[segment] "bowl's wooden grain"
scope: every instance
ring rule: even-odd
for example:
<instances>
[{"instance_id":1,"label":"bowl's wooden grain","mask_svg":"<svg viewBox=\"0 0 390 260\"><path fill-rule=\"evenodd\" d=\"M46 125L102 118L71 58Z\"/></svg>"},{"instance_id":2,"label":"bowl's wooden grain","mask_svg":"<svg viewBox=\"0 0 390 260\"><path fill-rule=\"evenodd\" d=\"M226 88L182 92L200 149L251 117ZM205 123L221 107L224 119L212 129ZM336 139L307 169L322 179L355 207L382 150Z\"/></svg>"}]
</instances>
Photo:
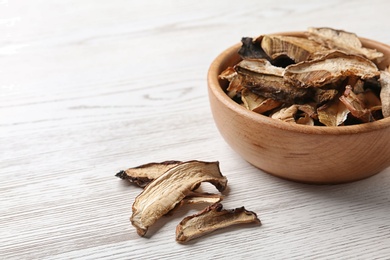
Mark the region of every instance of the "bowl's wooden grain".
<instances>
[{"instance_id":1,"label":"bowl's wooden grain","mask_svg":"<svg viewBox=\"0 0 390 260\"><path fill-rule=\"evenodd\" d=\"M222 82L218 80L218 74L227 67L236 63L240 59L237 52L241 44L237 44L223 52L212 62L208 74L208 89L211 108L215 122L222 136L230 146L248 162L268 173L290 180L312 183L339 183L355 181L369 177L381 171L390 166L390 118L383 119L375 122L358 125L335 127L307 126L287 123L270 118L245 109L228 97L224 92ZM385 54L386 58L381 65L381 69L390 65L390 46L372 40L360 38L364 46L377 49ZM284 33L284 35L304 35L300 32Z\"/></svg>"}]
</instances>

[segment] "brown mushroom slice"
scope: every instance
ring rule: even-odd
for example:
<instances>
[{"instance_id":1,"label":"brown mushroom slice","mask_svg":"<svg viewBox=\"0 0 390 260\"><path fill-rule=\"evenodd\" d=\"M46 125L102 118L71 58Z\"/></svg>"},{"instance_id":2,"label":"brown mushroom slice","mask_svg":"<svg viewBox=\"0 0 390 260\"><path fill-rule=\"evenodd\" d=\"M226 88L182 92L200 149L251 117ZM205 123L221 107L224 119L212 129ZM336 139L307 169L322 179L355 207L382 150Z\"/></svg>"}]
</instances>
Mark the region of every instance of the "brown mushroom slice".
<instances>
[{"instance_id":1,"label":"brown mushroom slice","mask_svg":"<svg viewBox=\"0 0 390 260\"><path fill-rule=\"evenodd\" d=\"M249 90L249 89L245 88L241 93L241 98L243 102L244 107L247 109L261 114L276 108L282 105L282 103L278 101L274 100L270 98L266 98L258 95Z\"/></svg>"},{"instance_id":2,"label":"brown mushroom slice","mask_svg":"<svg viewBox=\"0 0 390 260\"><path fill-rule=\"evenodd\" d=\"M182 201L181 203L184 204L196 204L205 203L212 204L217 203L223 200L223 196L220 194L207 193L194 191L191 191Z\"/></svg>"},{"instance_id":3,"label":"brown mushroom slice","mask_svg":"<svg viewBox=\"0 0 390 260\"><path fill-rule=\"evenodd\" d=\"M294 123L295 123L295 116L298 111L298 105L291 105L291 106L283 108L272 114L271 118L280 120L285 122Z\"/></svg>"},{"instance_id":4,"label":"brown mushroom slice","mask_svg":"<svg viewBox=\"0 0 390 260\"><path fill-rule=\"evenodd\" d=\"M309 38L319 43L324 45L330 49L336 49L341 50L347 53L362 55L370 60L374 61L378 63L382 61L384 57L384 54L376 50L363 47L361 42L356 34L348 32L341 30L337 30L330 28L308 28Z\"/></svg>"},{"instance_id":5,"label":"brown mushroom slice","mask_svg":"<svg viewBox=\"0 0 390 260\"><path fill-rule=\"evenodd\" d=\"M381 86L380 97L382 105L382 113L385 118L390 116L390 72L388 71L381 71L380 77L379 80Z\"/></svg>"},{"instance_id":6,"label":"brown mushroom slice","mask_svg":"<svg viewBox=\"0 0 390 260\"><path fill-rule=\"evenodd\" d=\"M130 219L133 226L137 228L137 233L141 236L145 235L149 227L161 217L170 211L198 186L203 182L209 182L215 186L219 191L223 191L226 188L227 180L220 171L218 162L189 161L180 164L167 171L148 185L145 188L136 198L132 208L133 212Z\"/></svg>"},{"instance_id":7,"label":"brown mushroom slice","mask_svg":"<svg viewBox=\"0 0 390 260\"><path fill-rule=\"evenodd\" d=\"M291 103L295 103L299 100L304 100L310 95L311 91L307 89L300 88L296 88L288 84L284 81L283 77L272 75L262 74L251 71L238 67L236 69L238 73L242 76L242 85L249 89L256 94L264 97L273 99L274 100L291 104Z\"/></svg>"},{"instance_id":8,"label":"brown mushroom slice","mask_svg":"<svg viewBox=\"0 0 390 260\"><path fill-rule=\"evenodd\" d=\"M261 225L261 222L255 213L247 210L243 207L231 210L227 210L223 209L223 204L217 203L205 208L203 211L198 213L191 216L186 217L180 222L176 228L176 241L182 243L187 242L191 240L210 233L216 230L239 224L256 224Z\"/></svg>"},{"instance_id":9,"label":"brown mushroom slice","mask_svg":"<svg viewBox=\"0 0 390 260\"><path fill-rule=\"evenodd\" d=\"M270 98L267 98L258 106L251 111L253 111L260 114L263 114L276 108L280 107L283 103Z\"/></svg>"},{"instance_id":10,"label":"brown mushroom slice","mask_svg":"<svg viewBox=\"0 0 390 260\"><path fill-rule=\"evenodd\" d=\"M127 180L139 186L140 187L144 187L152 181L157 178L168 170L183 162L174 160L168 160L168 161L148 163L142 165L118 172L115 176L120 178L124 180Z\"/></svg>"},{"instance_id":11,"label":"brown mushroom slice","mask_svg":"<svg viewBox=\"0 0 390 260\"><path fill-rule=\"evenodd\" d=\"M265 53L273 59L276 59L282 56L286 56L288 57L297 63L303 61L311 60L311 56L315 53L326 51L327 49L320 44L314 41L304 38L291 36L271 35L264 35L261 42L261 46Z\"/></svg>"},{"instance_id":12,"label":"brown mushroom slice","mask_svg":"<svg viewBox=\"0 0 390 260\"><path fill-rule=\"evenodd\" d=\"M230 98L234 98L236 95L242 91L243 87L241 83L241 78L234 69L233 67L229 67L223 71L219 76L220 79L224 79L229 81L229 84L226 90L228 95Z\"/></svg>"},{"instance_id":13,"label":"brown mushroom slice","mask_svg":"<svg viewBox=\"0 0 390 260\"><path fill-rule=\"evenodd\" d=\"M252 110L258 107L266 98L265 98L254 93L249 90L249 89L246 88L242 90L241 95L241 99L246 109L251 110Z\"/></svg>"},{"instance_id":14,"label":"brown mushroom slice","mask_svg":"<svg viewBox=\"0 0 390 260\"><path fill-rule=\"evenodd\" d=\"M234 67L236 71L243 71L239 69L241 69L250 71L261 74L268 75L274 75L280 77L284 76L283 75L284 70L283 68L272 65L268 60L264 59L246 59L248 60L243 60L236 65Z\"/></svg>"},{"instance_id":15,"label":"brown mushroom slice","mask_svg":"<svg viewBox=\"0 0 390 260\"><path fill-rule=\"evenodd\" d=\"M364 79L373 78L379 75L379 71L375 64L366 58L360 56L347 54L337 51L331 53L320 59L313 60L287 66L284 72L284 79L295 86L304 88L313 87L321 87L338 81L341 79L351 76L356 76Z\"/></svg>"},{"instance_id":16,"label":"brown mushroom slice","mask_svg":"<svg viewBox=\"0 0 390 260\"><path fill-rule=\"evenodd\" d=\"M344 103L344 104L354 117L358 118L359 119L363 122L369 122L373 121L373 118L371 114L370 110L366 109L361 101L357 96L357 95L353 93L352 88L352 87L348 85L345 89L344 94L339 97L340 101Z\"/></svg>"},{"instance_id":17,"label":"brown mushroom slice","mask_svg":"<svg viewBox=\"0 0 390 260\"><path fill-rule=\"evenodd\" d=\"M347 117L350 112L344 104L339 100L337 99L320 107L317 110L319 121L323 124L327 126L337 126L341 125L346 121Z\"/></svg>"}]
</instances>

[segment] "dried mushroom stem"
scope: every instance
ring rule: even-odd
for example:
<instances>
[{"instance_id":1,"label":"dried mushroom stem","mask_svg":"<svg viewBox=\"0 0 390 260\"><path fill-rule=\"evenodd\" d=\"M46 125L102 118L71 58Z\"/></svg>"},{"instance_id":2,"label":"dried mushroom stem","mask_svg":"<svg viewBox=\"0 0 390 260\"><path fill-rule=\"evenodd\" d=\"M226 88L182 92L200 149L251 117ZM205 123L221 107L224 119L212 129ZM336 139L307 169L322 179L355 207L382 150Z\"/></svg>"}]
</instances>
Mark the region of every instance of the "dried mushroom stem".
<instances>
[{"instance_id":1,"label":"dried mushroom stem","mask_svg":"<svg viewBox=\"0 0 390 260\"><path fill-rule=\"evenodd\" d=\"M219 191L223 191L226 187L227 183L227 179L221 174L218 162L189 161L180 164L170 169L163 174L148 185L144 189L139 196L137 196L132 207L133 213L130 219L133 226L137 228L137 233L141 236L145 235L149 227L155 223L158 219L170 211L197 187L203 182L211 182Z\"/></svg>"},{"instance_id":2,"label":"dried mushroom stem","mask_svg":"<svg viewBox=\"0 0 390 260\"><path fill-rule=\"evenodd\" d=\"M249 224L249 223L262 225L255 212L248 211L243 207L234 209L234 210L224 210L222 204L216 203L206 208L202 211L198 213L191 216L186 217L180 222L176 228L176 242L184 243L196 238L207 234L219 229L225 228L233 225L242 224Z\"/></svg>"}]
</instances>

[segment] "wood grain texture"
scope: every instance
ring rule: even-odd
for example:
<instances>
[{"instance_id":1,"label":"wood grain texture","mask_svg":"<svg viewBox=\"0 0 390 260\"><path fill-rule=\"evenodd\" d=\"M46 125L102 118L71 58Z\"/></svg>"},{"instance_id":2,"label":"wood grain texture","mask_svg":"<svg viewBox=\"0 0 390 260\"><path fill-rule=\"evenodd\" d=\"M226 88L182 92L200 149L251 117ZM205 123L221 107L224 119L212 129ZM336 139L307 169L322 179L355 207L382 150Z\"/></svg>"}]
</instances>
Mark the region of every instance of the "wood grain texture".
<instances>
[{"instance_id":1,"label":"wood grain texture","mask_svg":"<svg viewBox=\"0 0 390 260\"><path fill-rule=\"evenodd\" d=\"M390 255L390 169L371 178L354 183L332 186L319 186L294 183L270 176L251 166L229 148L217 131L208 104L206 74L211 61L223 50L239 41L242 36L256 36L263 33L304 30L309 26L326 26L353 31L361 36L390 44L390 34L388 30L390 1L270 1L157 1L93 0L26 1L0 0L0 161L0 259L200 259L246 259L251 258L274 259L384 259ZM226 208L244 207L256 212L264 225L260 227L236 227L215 233L186 245L177 244L174 240L176 224L185 216L197 211L186 206L170 218L163 218L151 229L149 238L139 238L129 221L132 202L140 190L113 176L120 170L145 163L170 159L220 161L221 170L229 181L229 191L223 203Z\"/></svg>"}]
</instances>

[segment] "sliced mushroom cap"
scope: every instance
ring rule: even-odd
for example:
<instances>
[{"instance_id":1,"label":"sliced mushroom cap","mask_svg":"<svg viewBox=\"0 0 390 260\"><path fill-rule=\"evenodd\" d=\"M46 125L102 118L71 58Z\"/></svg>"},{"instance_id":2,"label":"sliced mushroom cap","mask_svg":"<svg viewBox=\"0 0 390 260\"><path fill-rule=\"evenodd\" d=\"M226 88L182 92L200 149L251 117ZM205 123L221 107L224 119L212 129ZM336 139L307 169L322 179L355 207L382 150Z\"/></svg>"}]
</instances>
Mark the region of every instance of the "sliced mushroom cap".
<instances>
[{"instance_id":1,"label":"sliced mushroom cap","mask_svg":"<svg viewBox=\"0 0 390 260\"><path fill-rule=\"evenodd\" d=\"M262 225L255 212L247 211L244 207L233 209L235 210L224 210L222 204L216 203L206 208L202 211L198 213L191 216L185 217L178 225L176 229L176 241L183 243L187 242L198 237L208 234L216 230L239 224L255 224Z\"/></svg>"},{"instance_id":2,"label":"sliced mushroom cap","mask_svg":"<svg viewBox=\"0 0 390 260\"><path fill-rule=\"evenodd\" d=\"M198 186L203 182L209 182L215 186L219 191L223 191L226 187L227 183L227 179L221 174L218 162L189 161L189 162L182 163L172 168L163 174L148 185L145 188L136 198L132 207L133 213L130 219L133 226L135 226L139 235L144 236L150 226L154 223L161 217L170 211Z\"/></svg>"},{"instance_id":3,"label":"sliced mushroom cap","mask_svg":"<svg viewBox=\"0 0 390 260\"><path fill-rule=\"evenodd\" d=\"M357 35L353 33L348 32L341 30L337 30L330 28L308 28L309 38L325 46L330 49L335 49L343 51L347 53L353 54L362 55L370 60L380 63L385 55L377 50L362 47L362 44Z\"/></svg>"},{"instance_id":4,"label":"sliced mushroom cap","mask_svg":"<svg viewBox=\"0 0 390 260\"><path fill-rule=\"evenodd\" d=\"M290 36L270 35L264 35L261 42L261 46L267 55L271 57L272 59L276 59L282 56L286 56L288 57L297 63L303 61L311 60L311 56L316 53L325 51L328 49L314 41L309 40L305 38L299 37Z\"/></svg>"},{"instance_id":5,"label":"sliced mushroom cap","mask_svg":"<svg viewBox=\"0 0 390 260\"><path fill-rule=\"evenodd\" d=\"M336 99L328 104L326 104L317 109L317 110L319 121L323 124L327 126L338 126L343 124L347 119L347 117L350 112L346 107L340 100Z\"/></svg>"},{"instance_id":6,"label":"sliced mushroom cap","mask_svg":"<svg viewBox=\"0 0 390 260\"><path fill-rule=\"evenodd\" d=\"M243 60L236 65L235 66L235 70L237 71L241 71L245 70L253 72L264 75L272 75L276 76L281 77L283 76L284 70L283 68L272 65L268 60L264 59L245 59L247 60Z\"/></svg>"},{"instance_id":7,"label":"sliced mushroom cap","mask_svg":"<svg viewBox=\"0 0 390 260\"><path fill-rule=\"evenodd\" d=\"M375 64L369 60L360 56L347 54L337 51L336 51L327 55L323 58L291 65L287 66L284 72L284 79L292 84L302 88L315 87L319 87L336 82L343 78L350 76L356 76L363 79L372 78L379 76L379 71Z\"/></svg>"}]
</instances>

